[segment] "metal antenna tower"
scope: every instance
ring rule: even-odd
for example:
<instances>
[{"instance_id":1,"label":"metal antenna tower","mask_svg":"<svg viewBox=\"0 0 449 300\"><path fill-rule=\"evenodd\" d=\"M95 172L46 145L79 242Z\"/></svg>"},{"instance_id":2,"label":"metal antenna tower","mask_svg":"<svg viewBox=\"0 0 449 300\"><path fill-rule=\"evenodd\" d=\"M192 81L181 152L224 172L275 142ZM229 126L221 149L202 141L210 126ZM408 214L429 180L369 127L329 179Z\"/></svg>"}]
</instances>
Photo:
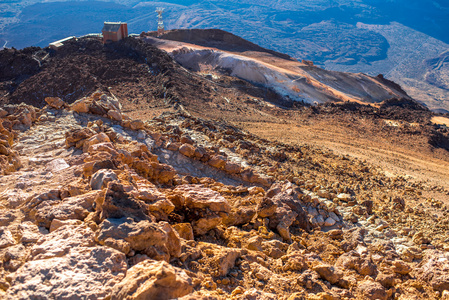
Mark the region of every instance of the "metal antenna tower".
<instances>
[{"instance_id":1,"label":"metal antenna tower","mask_svg":"<svg viewBox=\"0 0 449 300\"><path fill-rule=\"evenodd\" d=\"M164 33L165 29L163 19L162 14L165 10L164 8L158 7L156 10L156 11L158 14L158 29L157 27L158 36L160 36Z\"/></svg>"}]
</instances>

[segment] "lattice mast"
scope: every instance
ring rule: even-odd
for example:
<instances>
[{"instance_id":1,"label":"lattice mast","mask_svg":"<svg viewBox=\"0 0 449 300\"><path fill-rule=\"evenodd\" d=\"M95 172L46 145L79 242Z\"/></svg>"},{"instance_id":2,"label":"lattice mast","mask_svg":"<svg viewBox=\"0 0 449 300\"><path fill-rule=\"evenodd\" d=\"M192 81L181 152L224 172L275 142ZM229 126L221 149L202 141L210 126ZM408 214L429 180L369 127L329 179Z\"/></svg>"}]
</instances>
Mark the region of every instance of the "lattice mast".
<instances>
[{"instance_id":1,"label":"lattice mast","mask_svg":"<svg viewBox=\"0 0 449 300\"><path fill-rule=\"evenodd\" d=\"M158 14L158 29L157 27L158 36L162 36L160 35L164 34L165 29L162 15L165 10L164 8L158 7L156 10L156 11Z\"/></svg>"}]
</instances>

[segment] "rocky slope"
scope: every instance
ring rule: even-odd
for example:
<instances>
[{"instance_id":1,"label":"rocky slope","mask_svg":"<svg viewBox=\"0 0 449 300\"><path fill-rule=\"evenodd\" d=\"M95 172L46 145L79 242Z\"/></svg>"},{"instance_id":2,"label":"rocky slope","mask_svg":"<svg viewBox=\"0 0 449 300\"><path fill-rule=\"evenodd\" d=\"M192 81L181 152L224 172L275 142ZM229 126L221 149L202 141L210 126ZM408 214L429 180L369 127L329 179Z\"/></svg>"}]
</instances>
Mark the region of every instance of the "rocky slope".
<instances>
[{"instance_id":1,"label":"rocky slope","mask_svg":"<svg viewBox=\"0 0 449 300\"><path fill-rule=\"evenodd\" d=\"M374 107L353 103L301 106L267 89L224 74L203 74L185 70L162 51L138 39L129 39L105 46L95 39L85 38L68 44L57 52L36 48L0 51L0 78L2 91L0 116L0 299L57 299L78 298L103 299L447 299L449 290L448 189L447 159L449 118L437 116L412 99L389 99ZM375 148L367 140L391 146L396 152L383 151L395 161L406 160L406 165L422 176L397 175L378 164L323 147L325 134L340 141L348 141L370 151ZM398 150L411 148L425 156L406 156ZM267 127L274 132L275 138L265 139L248 131L268 136ZM399 89L393 82L377 77L379 83ZM304 138L308 143L296 143L297 136ZM435 164L434 169L426 170L425 164ZM284 55L271 52L273 56L287 59ZM257 52L261 50L254 44L250 50Z\"/></svg>"},{"instance_id":2,"label":"rocky slope","mask_svg":"<svg viewBox=\"0 0 449 300\"><path fill-rule=\"evenodd\" d=\"M449 267L448 206L439 201L423 201L421 194L429 188L425 183L410 183L404 177L386 177L383 171L365 162L309 146L296 147L264 140L221 122L210 121L182 114L167 113L146 122L128 117L122 113L120 102L98 91L69 105L59 98L45 98L47 105L41 109L24 104L4 106L1 112L1 183L0 292L5 299L54 298L157 299L384 299L447 299L449 287L447 272Z\"/></svg>"}]
</instances>

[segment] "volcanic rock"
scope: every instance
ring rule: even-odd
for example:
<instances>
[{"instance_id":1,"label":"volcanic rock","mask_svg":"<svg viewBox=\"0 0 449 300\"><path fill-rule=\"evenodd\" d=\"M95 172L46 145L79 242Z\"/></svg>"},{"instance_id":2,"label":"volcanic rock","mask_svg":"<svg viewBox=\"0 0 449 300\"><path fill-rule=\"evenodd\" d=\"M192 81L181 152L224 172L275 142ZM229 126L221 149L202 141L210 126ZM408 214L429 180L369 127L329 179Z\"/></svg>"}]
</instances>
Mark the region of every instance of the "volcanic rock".
<instances>
[{"instance_id":1,"label":"volcanic rock","mask_svg":"<svg viewBox=\"0 0 449 300\"><path fill-rule=\"evenodd\" d=\"M146 299L151 300L168 299L172 299L184 296L193 292L193 280L188 276L184 270L174 267L163 261L145 260L128 269L126 276L120 283L115 286L111 294L111 299Z\"/></svg>"}]
</instances>

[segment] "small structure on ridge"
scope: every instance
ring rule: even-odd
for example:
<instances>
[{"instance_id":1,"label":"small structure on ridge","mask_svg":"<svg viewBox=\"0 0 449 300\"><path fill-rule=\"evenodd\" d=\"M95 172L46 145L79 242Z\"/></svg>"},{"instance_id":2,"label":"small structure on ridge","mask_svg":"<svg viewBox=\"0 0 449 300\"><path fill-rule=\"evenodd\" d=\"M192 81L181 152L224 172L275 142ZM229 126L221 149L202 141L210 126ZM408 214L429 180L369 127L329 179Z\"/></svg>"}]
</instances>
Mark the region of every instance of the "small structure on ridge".
<instances>
[{"instance_id":1,"label":"small structure on ridge","mask_svg":"<svg viewBox=\"0 0 449 300\"><path fill-rule=\"evenodd\" d=\"M162 13L166 10L163 8L158 7L156 11L158 14L158 21L157 36L159 36L163 35L165 31L165 27L163 22Z\"/></svg>"},{"instance_id":2,"label":"small structure on ridge","mask_svg":"<svg viewBox=\"0 0 449 300\"><path fill-rule=\"evenodd\" d=\"M102 30L103 38L103 42L104 44L110 42L115 42L125 38L128 37L128 32L127 23L119 22L104 22L104 26Z\"/></svg>"}]
</instances>

